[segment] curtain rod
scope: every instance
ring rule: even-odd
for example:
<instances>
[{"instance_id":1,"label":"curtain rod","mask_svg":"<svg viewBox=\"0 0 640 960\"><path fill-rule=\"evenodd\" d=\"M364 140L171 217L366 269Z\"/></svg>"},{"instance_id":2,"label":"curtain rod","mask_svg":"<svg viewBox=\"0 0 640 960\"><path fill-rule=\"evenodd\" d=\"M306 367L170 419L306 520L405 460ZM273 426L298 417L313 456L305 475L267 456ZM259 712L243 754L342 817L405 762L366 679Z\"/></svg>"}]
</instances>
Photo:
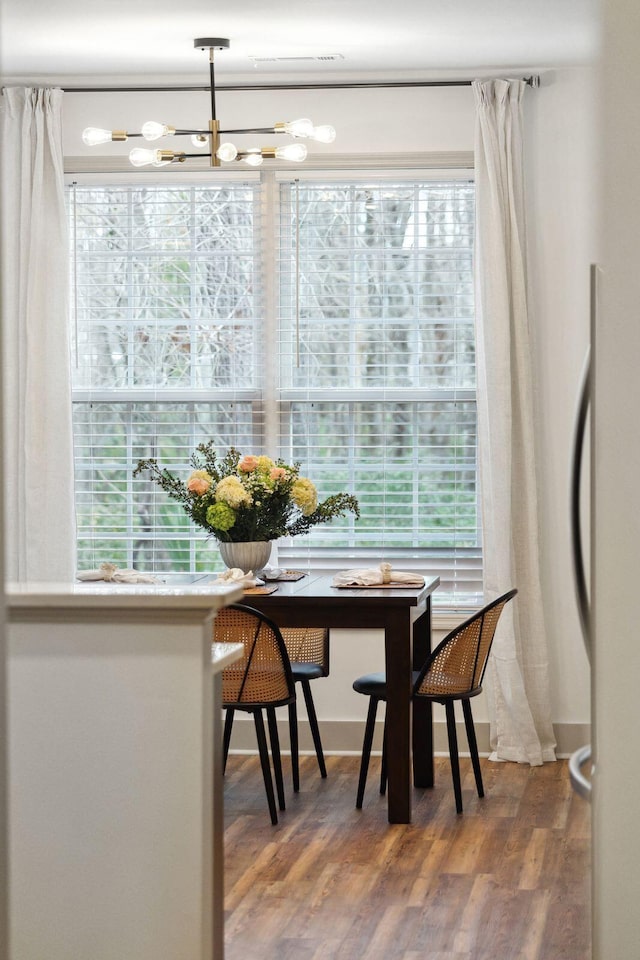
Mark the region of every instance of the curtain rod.
<instances>
[{"instance_id":1,"label":"curtain rod","mask_svg":"<svg viewBox=\"0 0 640 960\"><path fill-rule=\"evenodd\" d=\"M472 86L473 80L429 80L425 81L354 82L283 84L221 85L216 86L216 92L225 91L252 91L299 90L385 88L423 87ZM64 93L169 92L209 92L210 86L137 86L135 87L62 87ZM527 85L537 89L540 85L540 78L538 74L522 78Z\"/></svg>"}]
</instances>

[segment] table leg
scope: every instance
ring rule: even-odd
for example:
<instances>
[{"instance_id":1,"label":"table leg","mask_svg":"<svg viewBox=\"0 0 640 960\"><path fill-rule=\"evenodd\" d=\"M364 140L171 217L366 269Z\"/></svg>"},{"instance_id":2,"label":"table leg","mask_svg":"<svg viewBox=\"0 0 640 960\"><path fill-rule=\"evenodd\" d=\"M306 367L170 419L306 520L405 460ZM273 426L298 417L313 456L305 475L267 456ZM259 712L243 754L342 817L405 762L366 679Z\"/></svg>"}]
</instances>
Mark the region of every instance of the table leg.
<instances>
[{"instance_id":1,"label":"table leg","mask_svg":"<svg viewBox=\"0 0 640 960\"><path fill-rule=\"evenodd\" d=\"M413 782L416 787L433 787L434 783L433 735L432 714L432 705L430 701L420 700L413 703L412 743L413 749ZM413 670L420 670L431 650L431 598L428 598L425 612L413 624Z\"/></svg>"},{"instance_id":2,"label":"table leg","mask_svg":"<svg viewBox=\"0 0 640 960\"><path fill-rule=\"evenodd\" d=\"M387 682L386 727L387 742L388 808L388 819L390 823L411 823L410 734L411 652L411 628L409 611L394 611L387 613L385 620L385 662Z\"/></svg>"}]
</instances>

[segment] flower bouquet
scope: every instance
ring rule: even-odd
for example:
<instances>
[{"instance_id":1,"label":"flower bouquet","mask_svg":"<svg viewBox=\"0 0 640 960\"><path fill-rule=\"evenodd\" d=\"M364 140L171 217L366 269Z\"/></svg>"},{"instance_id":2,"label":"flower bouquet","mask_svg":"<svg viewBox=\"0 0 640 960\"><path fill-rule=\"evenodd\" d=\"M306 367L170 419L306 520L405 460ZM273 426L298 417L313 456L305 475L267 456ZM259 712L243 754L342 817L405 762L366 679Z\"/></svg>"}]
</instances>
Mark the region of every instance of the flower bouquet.
<instances>
[{"instance_id":1,"label":"flower bouquet","mask_svg":"<svg viewBox=\"0 0 640 960\"><path fill-rule=\"evenodd\" d=\"M307 533L312 526L343 516L349 511L359 517L359 506L356 497L344 493L333 495L318 503L318 493L311 480L300 475L300 463L290 465L279 459L275 461L266 456L242 455L232 446L223 457L219 458L211 441L199 445L190 460L192 471L185 482L160 466L155 459L139 460L133 476L145 471L173 499L179 502L190 519L222 543L269 541L286 536L294 536Z\"/></svg>"}]
</instances>

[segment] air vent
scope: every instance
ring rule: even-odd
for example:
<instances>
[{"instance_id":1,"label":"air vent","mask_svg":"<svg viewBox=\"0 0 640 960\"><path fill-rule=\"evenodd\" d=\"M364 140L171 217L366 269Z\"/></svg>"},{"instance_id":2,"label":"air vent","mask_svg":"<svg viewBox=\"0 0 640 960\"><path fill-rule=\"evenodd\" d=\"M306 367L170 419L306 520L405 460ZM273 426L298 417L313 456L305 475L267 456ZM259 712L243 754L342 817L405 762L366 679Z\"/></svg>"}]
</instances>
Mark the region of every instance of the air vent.
<instances>
[{"instance_id":1,"label":"air vent","mask_svg":"<svg viewBox=\"0 0 640 960\"><path fill-rule=\"evenodd\" d=\"M294 62L331 62L344 60L344 56L339 54L331 55L309 56L287 56L273 57L249 56L250 60L256 63L271 63Z\"/></svg>"}]
</instances>

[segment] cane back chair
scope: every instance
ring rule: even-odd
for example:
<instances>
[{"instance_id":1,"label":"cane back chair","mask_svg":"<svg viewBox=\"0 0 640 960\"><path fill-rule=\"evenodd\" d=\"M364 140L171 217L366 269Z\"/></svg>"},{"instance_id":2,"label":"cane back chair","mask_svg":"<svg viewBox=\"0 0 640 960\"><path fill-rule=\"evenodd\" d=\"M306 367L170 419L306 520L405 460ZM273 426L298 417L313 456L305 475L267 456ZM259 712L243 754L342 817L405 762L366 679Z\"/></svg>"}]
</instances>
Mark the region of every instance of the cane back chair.
<instances>
[{"instance_id":1,"label":"cane back chair","mask_svg":"<svg viewBox=\"0 0 640 960\"><path fill-rule=\"evenodd\" d=\"M236 710L245 711L253 715L263 776L272 824L278 822L263 715L266 710L280 810L285 809L282 769L275 710L280 706L288 706L295 701L295 688L288 654L279 628L259 611L242 604L233 604L220 610L215 617L213 634L214 642L241 643L244 648L243 656L222 672L222 703L226 712L223 749L225 768L228 755L233 717Z\"/></svg>"},{"instance_id":2,"label":"cane back chair","mask_svg":"<svg viewBox=\"0 0 640 960\"><path fill-rule=\"evenodd\" d=\"M483 798L484 791L470 700L482 691L482 684L498 621L506 603L517 594L517 589L513 589L484 607L449 633L429 656L420 671L414 673L412 700L425 699L445 706L450 759L457 813L462 813L462 797L454 707L455 700L461 700L466 731L478 795ZM354 691L370 697L364 738L356 805L358 809L362 808L378 702L386 700L386 678L382 672L359 677L353 684ZM384 794L386 787L386 750L383 742L383 753L380 792Z\"/></svg>"},{"instance_id":3,"label":"cane back chair","mask_svg":"<svg viewBox=\"0 0 640 960\"><path fill-rule=\"evenodd\" d=\"M321 777L326 778L327 774L319 728L310 682L312 680L329 676L329 632L327 628L288 627L280 629L290 658L294 683L300 683L304 696L309 723ZM297 708L295 700L288 705L291 747L293 787L296 793L299 789L299 758Z\"/></svg>"}]
</instances>

